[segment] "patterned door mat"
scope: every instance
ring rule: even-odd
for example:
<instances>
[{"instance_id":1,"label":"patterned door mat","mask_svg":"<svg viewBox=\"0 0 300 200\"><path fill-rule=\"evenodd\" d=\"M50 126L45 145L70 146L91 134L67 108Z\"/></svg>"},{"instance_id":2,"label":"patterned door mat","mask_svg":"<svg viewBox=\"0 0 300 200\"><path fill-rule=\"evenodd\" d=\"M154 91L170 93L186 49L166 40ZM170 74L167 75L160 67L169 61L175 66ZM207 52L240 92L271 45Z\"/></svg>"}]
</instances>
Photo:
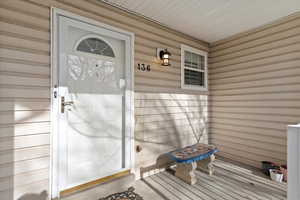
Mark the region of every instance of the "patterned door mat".
<instances>
[{"instance_id":1,"label":"patterned door mat","mask_svg":"<svg viewBox=\"0 0 300 200\"><path fill-rule=\"evenodd\" d=\"M134 192L135 189L133 187L129 187L127 191L122 192L113 194L108 196L104 198L100 198L99 200L143 200L143 198L139 195Z\"/></svg>"}]
</instances>

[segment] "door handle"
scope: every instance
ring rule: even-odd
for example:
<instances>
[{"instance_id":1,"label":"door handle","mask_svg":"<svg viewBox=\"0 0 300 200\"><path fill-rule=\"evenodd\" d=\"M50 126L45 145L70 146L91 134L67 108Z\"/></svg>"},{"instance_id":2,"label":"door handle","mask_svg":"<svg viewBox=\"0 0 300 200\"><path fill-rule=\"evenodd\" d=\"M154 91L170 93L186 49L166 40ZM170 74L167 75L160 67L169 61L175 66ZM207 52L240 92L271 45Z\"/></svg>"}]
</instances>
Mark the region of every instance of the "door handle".
<instances>
[{"instance_id":1,"label":"door handle","mask_svg":"<svg viewBox=\"0 0 300 200\"><path fill-rule=\"evenodd\" d=\"M61 113L64 113L65 109L65 106L69 106L74 104L74 102L72 101L65 101L65 97L61 97Z\"/></svg>"}]
</instances>

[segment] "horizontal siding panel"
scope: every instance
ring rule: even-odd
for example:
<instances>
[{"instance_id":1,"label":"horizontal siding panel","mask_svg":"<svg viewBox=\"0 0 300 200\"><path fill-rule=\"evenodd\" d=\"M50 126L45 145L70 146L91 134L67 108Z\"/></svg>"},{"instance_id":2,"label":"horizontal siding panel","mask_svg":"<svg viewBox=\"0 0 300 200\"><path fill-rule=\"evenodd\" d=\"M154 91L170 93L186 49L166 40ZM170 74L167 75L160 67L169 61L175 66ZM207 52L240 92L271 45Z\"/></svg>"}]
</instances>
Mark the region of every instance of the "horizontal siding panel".
<instances>
[{"instance_id":1,"label":"horizontal siding panel","mask_svg":"<svg viewBox=\"0 0 300 200\"><path fill-rule=\"evenodd\" d=\"M206 113L207 110L201 107L157 107L153 108L135 108L135 114L138 115L151 115L168 114L181 113L185 113L187 114L193 112L198 113L202 113L202 112Z\"/></svg>"},{"instance_id":2,"label":"horizontal siding panel","mask_svg":"<svg viewBox=\"0 0 300 200\"><path fill-rule=\"evenodd\" d=\"M180 100L176 99L172 100L167 99L167 100L162 99L154 100L143 100L137 99L139 100L135 100L135 108L144 107L144 108L153 107L192 107L203 106L204 108L208 104L206 100Z\"/></svg>"},{"instance_id":3,"label":"horizontal siding panel","mask_svg":"<svg viewBox=\"0 0 300 200\"><path fill-rule=\"evenodd\" d=\"M210 112L219 114L220 113L224 113L224 115L229 114L243 114L256 115L254 114L261 115L273 115L274 117L283 116L289 116L300 117L300 107L299 109L293 108L275 108L277 109L272 108L256 107L248 108L238 107L236 108L228 106L229 107L211 107L211 108Z\"/></svg>"},{"instance_id":4,"label":"horizontal siding panel","mask_svg":"<svg viewBox=\"0 0 300 200\"><path fill-rule=\"evenodd\" d=\"M137 76L136 78L135 76L135 84L138 85L147 85L155 87L156 86L160 86L174 88L180 88L181 86L180 82L176 81L167 80L163 79L158 79L151 77L153 78L144 78L146 77L141 78Z\"/></svg>"},{"instance_id":5,"label":"horizontal siding panel","mask_svg":"<svg viewBox=\"0 0 300 200\"><path fill-rule=\"evenodd\" d=\"M25 1L2 1L0 4L3 8L14 11L18 11L18 12L27 14L32 15L32 13L33 9L35 13L39 13L34 15L37 17L46 19L50 19L50 10L46 8L32 4L30 4Z\"/></svg>"},{"instance_id":6,"label":"horizontal siding panel","mask_svg":"<svg viewBox=\"0 0 300 200\"><path fill-rule=\"evenodd\" d=\"M287 62L295 60L299 60L299 58L300 52L290 52L292 53L276 55L275 57L269 57L261 59L255 60L254 60L247 62L237 63L233 65L228 65L220 67L215 68L211 68L209 69L210 73L213 73L228 72L232 70L234 70L233 71L242 69L244 70L248 68L255 68L262 67L268 65L270 66L274 64L275 66L275 64Z\"/></svg>"},{"instance_id":7,"label":"horizontal siding panel","mask_svg":"<svg viewBox=\"0 0 300 200\"><path fill-rule=\"evenodd\" d=\"M0 46L0 57L11 59L16 59L14 58L21 59L27 61L31 61L38 62L44 64L50 64L50 56L48 55L38 55L37 52L33 53L31 52L27 52L19 50L13 49L9 49L1 48Z\"/></svg>"},{"instance_id":8,"label":"horizontal siding panel","mask_svg":"<svg viewBox=\"0 0 300 200\"><path fill-rule=\"evenodd\" d=\"M199 130L201 128L196 129L196 127L192 127L188 125L186 126L182 126L166 128L162 128L149 131L137 131L136 130L135 135L137 139L141 139L145 141L152 141L156 140L156 142L164 142L168 141L168 138L166 137L177 137L181 135L190 135L201 134ZM164 137L165 139L166 140L162 140L161 137ZM204 135L206 131L207 130L203 130Z\"/></svg>"},{"instance_id":9,"label":"horizontal siding panel","mask_svg":"<svg viewBox=\"0 0 300 200\"><path fill-rule=\"evenodd\" d=\"M0 137L12 137L28 135L37 135L41 134L50 133L51 128L50 123L51 122L40 122L38 123L32 123L18 124L0 125Z\"/></svg>"},{"instance_id":10,"label":"horizontal siding panel","mask_svg":"<svg viewBox=\"0 0 300 200\"><path fill-rule=\"evenodd\" d=\"M254 73L251 73L247 74L247 73L240 75L237 76L231 75L231 77L227 77L219 78L218 83L211 84L211 88L212 87L215 85L226 84L237 83L241 83L246 81L250 81L267 80L287 77L291 77L300 76L300 71L299 67L297 67L297 64L286 69L282 69L271 71L266 71ZM299 65L298 66L300 66L300 59L298 62ZM210 81L215 80L215 77L214 79L210 79Z\"/></svg>"},{"instance_id":11,"label":"horizontal siding panel","mask_svg":"<svg viewBox=\"0 0 300 200\"><path fill-rule=\"evenodd\" d=\"M50 83L50 80L47 76L47 78L29 77L23 77L18 74L20 76L14 76L9 74L3 73L1 73L0 78L0 84L16 85L33 86L42 86L49 87Z\"/></svg>"},{"instance_id":12,"label":"horizontal siding panel","mask_svg":"<svg viewBox=\"0 0 300 200\"><path fill-rule=\"evenodd\" d=\"M22 88L18 87L12 88L1 88L0 86L0 97L19 98L50 98L50 89L31 88Z\"/></svg>"},{"instance_id":13,"label":"horizontal siding panel","mask_svg":"<svg viewBox=\"0 0 300 200\"><path fill-rule=\"evenodd\" d=\"M241 57L232 58L227 60L211 63L210 66L212 68L224 67L225 66L231 65L248 62L250 63L253 61L266 59L272 57L274 57L291 53L298 52L300 51L299 43L295 43L295 44L290 45L279 48L273 49L266 51L260 52L256 54L243 56Z\"/></svg>"},{"instance_id":14,"label":"horizontal siding panel","mask_svg":"<svg viewBox=\"0 0 300 200\"><path fill-rule=\"evenodd\" d=\"M226 153L223 151L224 152L219 152L216 154L218 159L220 156L221 160L223 158L225 158L238 162L251 166L258 168L261 168L261 163L257 161L253 160L252 161L249 157L245 156L247 157L242 157L237 155L233 155L228 153Z\"/></svg>"},{"instance_id":15,"label":"horizontal siding panel","mask_svg":"<svg viewBox=\"0 0 300 200\"><path fill-rule=\"evenodd\" d=\"M216 134L216 137L221 136L228 138L228 139L233 138L238 138L242 140L257 142L263 143L276 145L287 146L287 141L285 140L286 138L270 136L266 136L258 134L246 132L242 131L244 130L238 131L234 131L226 129L218 128L210 128L210 132Z\"/></svg>"},{"instance_id":16,"label":"horizontal siding panel","mask_svg":"<svg viewBox=\"0 0 300 200\"><path fill-rule=\"evenodd\" d=\"M294 92L295 93L299 93L300 91L300 84L296 83L294 84L290 83L292 84L283 85L285 84L283 83L280 85L268 86L243 88L241 89L236 89L218 90L214 90L209 93L212 95L219 96L230 95L234 95L253 94L259 94L278 93L290 93Z\"/></svg>"},{"instance_id":17,"label":"horizontal siding panel","mask_svg":"<svg viewBox=\"0 0 300 200\"><path fill-rule=\"evenodd\" d=\"M40 110L50 110L50 102L48 101L0 101L0 111L23 111Z\"/></svg>"},{"instance_id":18,"label":"horizontal siding panel","mask_svg":"<svg viewBox=\"0 0 300 200\"><path fill-rule=\"evenodd\" d=\"M233 118L223 118L219 117L221 118L210 118L210 123L219 123L231 125L237 125L250 127L259 128L265 129L263 128L269 129L273 129L277 130L286 131L287 124L285 123L272 122L268 121L250 120L244 120Z\"/></svg>"},{"instance_id":19,"label":"horizontal siding panel","mask_svg":"<svg viewBox=\"0 0 300 200\"><path fill-rule=\"evenodd\" d=\"M25 173L27 172L34 171L42 169L48 168L50 164L50 158L48 157L43 157L39 158L28 160L13 163L9 163L0 165L0 178L7 177L11 177L17 174Z\"/></svg>"},{"instance_id":20,"label":"horizontal siding panel","mask_svg":"<svg viewBox=\"0 0 300 200\"><path fill-rule=\"evenodd\" d=\"M196 94L194 95L186 94L182 94L164 93L135 93L135 100L141 99L144 100L207 100L208 97L205 95Z\"/></svg>"},{"instance_id":21,"label":"horizontal siding panel","mask_svg":"<svg viewBox=\"0 0 300 200\"><path fill-rule=\"evenodd\" d=\"M156 77L154 78L158 79L173 81L180 82L181 80L181 76L179 74L175 74L169 73L163 71L159 71L155 69L152 68L152 65L151 67L151 71L147 72L139 70L136 67L135 73L135 77L139 77L141 79L146 78L144 79Z\"/></svg>"},{"instance_id":22,"label":"horizontal siding panel","mask_svg":"<svg viewBox=\"0 0 300 200\"><path fill-rule=\"evenodd\" d=\"M30 135L26 136L10 137L4 138L0 138L0 151L12 150L38 146L43 145L49 145L50 143L50 139L49 132L48 134Z\"/></svg>"},{"instance_id":23,"label":"horizontal siding panel","mask_svg":"<svg viewBox=\"0 0 300 200\"><path fill-rule=\"evenodd\" d=\"M43 169L31 172L16 175L12 178L8 177L9 178L0 178L0 191L4 191L10 189L20 186L29 184L47 179L49 179L49 171L46 167L46 169Z\"/></svg>"},{"instance_id":24,"label":"horizontal siding panel","mask_svg":"<svg viewBox=\"0 0 300 200\"><path fill-rule=\"evenodd\" d=\"M270 160L271 160L275 163L280 164L284 164L285 162L285 160L277 158L273 158L268 156L256 154L251 152L252 151L247 151L242 149L236 148L234 148L234 146L219 144L218 147L218 149L222 152L228 153L235 156L246 158L250 160L254 161L258 164L255 165L259 166L260 169L261 167L261 161ZM214 141L213 142L214 144Z\"/></svg>"},{"instance_id":25,"label":"horizontal siding panel","mask_svg":"<svg viewBox=\"0 0 300 200\"><path fill-rule=\"evenodd\" d=\"M224 122L226 123L217 122L219 123L209 123L209 128L213 130L214 129L223 130L221 131L228 132L233 132L237 133L246 134L250 137L251 137L255 138L257 134L258 137L263 136L271 137L275 139L279 139L282 140L282 143L286 143L286 133L281 130L277 130L273 128L268 128L266 127L262 129L261 127L257 127L249 126L241 124L237 124L233 122L232 124L228 123Z\"/></svg>"},{"instance_id":26,"label":"horizontal siding panel","mask_svg":"<svg viewBox=\"0 0 300 200\"><path fill-rule=\"evenodd\" d=\"M42 42L26 39L24 39L16 37L16 35L12 35L11 33L6 33L0 32L0 45L3 46L11 46L21 48L36 50L44 53L45 54L50 54L49 42Z\"/></svg>"},{"instance_id":27,"label":"horizontal siding panel","mask_svg":"<svg viewBox=\"0 0 300 200\"><path fill-rule=\"evenodd\" d=\"M21 38L40 41L42 42L46 42L50 43L50 32L48 31L39 30L34 28L22 26L21 24L14 24L12 21L11 23L1 21L3 20L1 17L0 22L0 31L3 33L9 33L13 35L16 35Z\"/></svg>"},{"instance_id":28,"label":"horizontal siding panel","mask_svg":"<svg viewBox=\"0 0 300 200\"><path fill-rule=\"evenodd\" d=\"M44 145L46 146L41 146L33 147L22 149L17 149L13 151L12 150L2 151L0 153L0 165L7 163L11 163L21 161L33 159L43 157L49 156L50 154L50 149L49 145Z\"/></svg>"},{"instance_id":29,"label":"horizontal siding panel","mask_svg":"<svg viewBox=\"0 0 300 200\"><path fill-rule=\"evenodd\" d=\"M44 75L50 76L50 67L49 65L45 66L41 65L33 65L33 63L26 63L26 61L20 61L23 63L19 63L21 62L17 60L5 60L0 58L0 71L5 72L12 72L19 73Z\"/></svg>"},{"instance_id":30,"label":"horizontal siding panel","mask_svg":"<svg viewBox=\"0 0 300 200\"><path fill-rule=\"evenodd\" d=\"M300 99L300 94L297 92L290 92L282 93L284 92L279 93L275 92L277 93L271 93L253 94L249 94L231 95L213 96L210 98L214 101L249 101L266 100L270 100L268 101L275 100L294 100Z\"/></svg>"},{"instance_id":31,"label":"horizontal siding panel","mask_svg":"<svg viewBox=\"0 0 300 200\"><path fill-rule=\"evenodd\" d=\"M239 108L288 108L286 109L293 108L300 108L300 101L296 99L288 101L286 100L270 101L272 100L262 101L258 101L260 100L254 101L212 101L208 103L210 103L210 107L221 107L234 108L232 109Z\"/></svg>"},{"instance_id":32,"label":"horizontal siding panel","mask_svg":"<svg viewBox=\"0 0 300 200\"><path fill-rule=\"evenodd\" d=\"M24 123L39 122L43 122L50 121L50 112L48 111L18 111L14 112L0 112L0 124L7 124Z\"/></svg>"},{"instance_id":33,"label":"horizontal siding panel","mask_svg":"<svg viewBox=\"0 0 300 200\"><path fill-rule=\"evenodd\" d=\"M246 88L250 88L266 86L270 86L285 85L292 84L292 85L300 83L300 75L294 74L293 76L276 78L277 77L275 77L271 79L256 80L237 82L239 83L231 83L225 84L225 83L214 85L213 85L210 87L212 91L215 90L226 90L231 89Z\"/></svg>"},{"instance_id":34,"label":"horizontal siding panel","mask_svg":"<svg viewBox=\"0 0 300 200\"><path fill-rule=\"evenodd\" d=\"M272 160L276 159L281 160L286 160L286 152L280 152L276 151L278 148L278 146L274 145L273 146L268 144L262 143L256 143L254 146L251 142L247 143L248 141L249 140L242 141L244 140L232 140L224 138L218 137L216 135L216 138L212 138L213 141L218 143L220 147L222 146L226 146L230 147L233 146L238 149L240 149L244 151L250 152L257 155L264 156L265 156L272 159Z\"/></svg>"},{"instance_id":35,"label":"horizontal siding panel","mask_svg":"<svg viewBox=\"0 0 300 200\"><path fill-rule=\"evenodd\" d=\"M194 122L192 123L185 119L181 119L177 120L173 120L157 121L153 122L136 124L135 129L135 131L143 131L141 130L147 131L164 128L176 127L187 126L191 126L196 128L198 127L202 127L203 125L199 123L199 119L195 120L193 119L189 119Z\"/></svg>"},{"instance_id":36,"label":"horizontal siding panel","mask_svg":"<svg viewBox=\"0 0 300 200\"><path fill-rule=\"evenodd\" d=\"M187 113L183 113L167 114L146 115L136 115L135 123L144 123L164 121L168 121L185 120L189 123L195 123L204 124L207 120L207 112L200 112L202 113L196 112L191 112Z\"/></svg>"},{"instance_id":37,"label":"horizontal siding panel","mask_svg":"<svg viewBox=\"0 0 300 200\"><path fill-rule=\"evenodd\" d=\"M39 17L30 15L15 11L10 10L3 8L0 7L0 19L1 17L3 22L4 21L8 23L17 24L21 24L27 26L44 31L49 31L50 29L50 20L48 19L43 19Z\"/></svg>"}]
</instances>

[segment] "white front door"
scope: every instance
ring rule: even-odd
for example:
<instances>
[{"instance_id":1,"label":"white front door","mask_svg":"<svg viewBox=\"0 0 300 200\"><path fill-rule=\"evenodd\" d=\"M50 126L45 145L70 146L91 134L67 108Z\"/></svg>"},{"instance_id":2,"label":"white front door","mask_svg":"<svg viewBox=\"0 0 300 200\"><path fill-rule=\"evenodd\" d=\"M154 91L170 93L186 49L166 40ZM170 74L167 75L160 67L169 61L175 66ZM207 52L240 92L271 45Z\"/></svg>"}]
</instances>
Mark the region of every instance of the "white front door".
<instances>
[{"instance_id":1,"label":"white front door","mask_svg":"<svg viewBox=\"0 0 300 200\"><path fill-rule=\"evenodd\" d=\"M130 168L131 159L130 155L131 149L131 141L129 125L130 125L131 95L130 97L131 71L130 67L131 59L131 39L128 35L62 16L58 16L58 39L57 43L58 47L58 111L58 161L59 191L63 190L95 180Z\"/></svg>"}]
</instances>

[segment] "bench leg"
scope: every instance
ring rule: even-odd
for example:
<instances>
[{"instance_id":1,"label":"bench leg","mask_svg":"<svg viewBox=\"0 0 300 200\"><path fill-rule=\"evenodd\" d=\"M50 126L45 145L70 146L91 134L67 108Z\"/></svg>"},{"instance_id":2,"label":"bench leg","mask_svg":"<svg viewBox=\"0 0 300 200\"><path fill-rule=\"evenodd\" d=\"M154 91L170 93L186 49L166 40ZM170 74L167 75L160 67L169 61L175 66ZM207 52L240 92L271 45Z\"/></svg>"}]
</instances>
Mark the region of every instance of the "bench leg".
<instances>
[{"instance_id":1,"label":"bench leg","mask_svg":"<svg viewBox=\"0 0 300 200\"><path fill-rule=\"evenodd\" d=\"M197 169L197 163L195 162L191 162L193 163L177 163L177 165L175 175L177 177L189 184L192 185L196 183L197 181L195 173L196 167Z\"/></svg>"},{"instance_id":2,"label":"bench leg","mask_svg":"<svg viewBox=\"0 0 300 200\"><path fill-rule=\"evenodd\" d=\"M212 155L208 158L203 160L197 161L197 170L200 170L205 172L209 174L210 175L212 175L214 171L214 168L213 163L215 159L215 157L216 156Z\"/></svg>"}]
</instances>

